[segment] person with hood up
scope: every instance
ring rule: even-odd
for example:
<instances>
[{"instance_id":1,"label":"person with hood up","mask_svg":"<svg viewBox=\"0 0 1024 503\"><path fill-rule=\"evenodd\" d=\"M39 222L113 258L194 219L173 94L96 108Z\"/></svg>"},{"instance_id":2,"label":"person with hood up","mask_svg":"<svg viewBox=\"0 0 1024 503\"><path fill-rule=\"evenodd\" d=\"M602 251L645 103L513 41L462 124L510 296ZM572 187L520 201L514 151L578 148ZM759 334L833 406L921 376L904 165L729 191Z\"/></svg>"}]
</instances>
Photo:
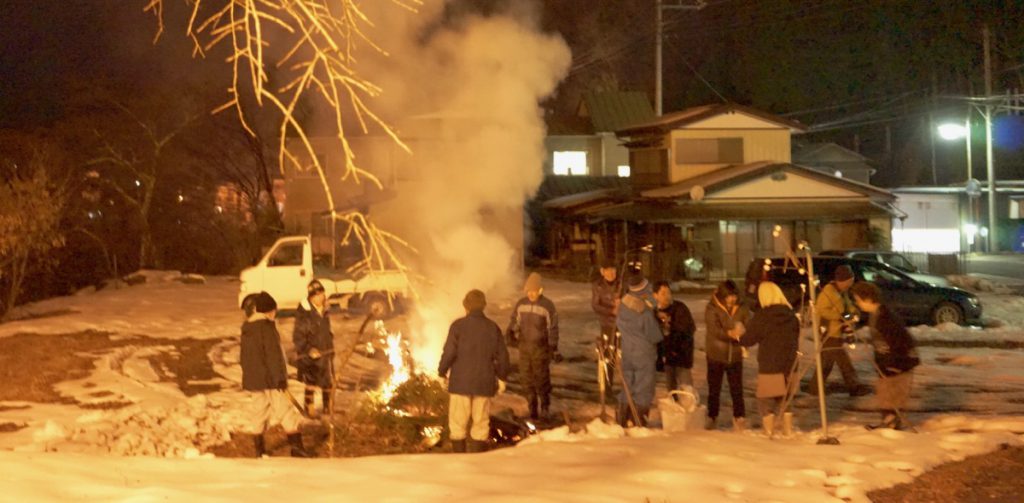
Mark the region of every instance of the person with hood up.
<instances>
[{"instance_id":1,"label":"person with hood up","mask_svg":"<svg viewBox=\"0 0 1024 503\"><path fill-rule=\"evenodd\" d=\"M334 382L333 367L334 346L325 288L319 280L314 279L307 286L307 299L301 302L297 308L293 333L293 342L297 358L296 366L299 380L305 384L304 405L310 418L315 415L314 403L316 390L321 389L322 411L326 414L331 408L331 394Z\"/></svg>"},{"instance_id":2,"label":"person with hood up","mask_svg":"<svg viewBox=\"0 0 1024 503\"><path fill-rule=\"evenodd\" d=\"M277 304L269 294L262 292L253 301L254 311L241 326L240 362L242 370L242 388L246 393L249 403L247 418L250 422L249 431L253 436L256 457L262 457L265 453L264 433L272 426L279 425L285 430L293 457L313 457L304 449L299 428L304 419L287 395L287 373L284 355L280 343L280 336L276 328Z\"/></svg>"},{"instance_id":3,"label":"person with hood up","mask_svg":"<svg viewBox=\"0 0 1024 503\"><path fill-rule=\"evenodd\" d=\"M773 433L781 403L788 392L798 353L800 325L789 302L777 284L765 280L758 285L757 292L759 310L755 312L748 323L749 327L739 340L740 344L744 346L759 345L758 354L758 372L756 394L759 413L762 417L762 427L769 436ZM792 413L786 412L782 417L782 429L784 434L789 435L792 430Z\"/></svg>"},{"instance_id":4,"label":"person with hood up","mask_svg":"<svg viewBox=\"0 0 1024 503\"><path fill-rule=\"evenodd\" d=\"M620 333L621 354L620 371L625 384L624 389L620 391L617 417L619 424L625 427L632 419L632 413L629 402L630 398L635 406L640 424L633 426L646 426L646 419L654 399L655 393L657 346L663 339L660 322L656 316L656 302L653 296L649 282L637 271L628 280L628 290L621 300L616 322L617 328Z\"/></svg>"},{"instance_id":5,"label":"person with hood up","mask_svg":"<svg viewBox=\"0 0 1024 503\"><path fill-rule=\"evenodd\" d=\"M745 427L745 405L743 395L743 350L738 341L745 332L744 322L748 313L738 304L739 292L735 283L731 280L727 280L718 285L708 302L705 312L706 335L705 348L707 361L708 405L708 417L705 425L706 429L715 429L720 405L720 396L723 383L723 375L727 376L733 409L733 427L735 431L742 431Z\"/></svg>"},{"instance_id":6,"label":"person with hood up","mask_svg":"<svg viewBox=\"0 0 1024 503\"><path fill-rule=\"evenodd\" d=\"M834 272L832 281L823 288L817 298L816 310L819 320L819 324L824 334L821 351L822 380L826 381L834 366L838 365L848 392L851 397L866 395L871 391L860 383L856 371L846 350L843 339L846 334L852 333L858 320L858 311L848 292L855 279L852 269L847 265L840 265ZM817 393L817 386L812 382L808 390L812 395Z\"/></svg>"},{"instance_id":7,"label":"person with hood up","mask_svg":"<svg viewBox=\"0 0 1024 503\"><path fill-rule=\"evenodd\" d=\"M904 408L909 398L913 380L913 371L920 363L913 339L901 318L881 302L881 292L877 285L860 281L851 288L851 293L859 309L868 315L875 366L880 375L876 391L878 404L882 414L882 421L868 429L885 428L901 429L903 425L900 410Z\"/></svg>"},{"instance_id":8,"label":"person with hood up","mask_svg":"<svg viewBox=\"0 0 1024 503\"><path fill-rule=\"evenodd\" d=\"M463 305L467 314L452 323L439 364L438 374L447 379L450 396L449 409L449 426L453 452L481 452L486 450L490 432L490 401L495 394L504 392L509 366L509 354L499 326L484 315L483 311L486 306L486 297L481 290L472 290L464 296ZM470 438L467 446L467 433Z\"/></svg>"},{"instance_id":9,"label":"person with hood up","mask_svg":"<svg viewBox=\"0 0 1024 503\"><path fill-rule=\"evenodd\" d=\"M519 352L518 364L520 372L520 381L528 400L529 414L533 420L548 416L552 386L550 376L550 362L560 363L563 359L558 351L559 333L558 316L553 302L543 295L543 288L540 274L533 272L528 276L524 286L525 297L521 298L514 306L506 333L510 346L518 346Z\"/></svg>"}]
</instances>

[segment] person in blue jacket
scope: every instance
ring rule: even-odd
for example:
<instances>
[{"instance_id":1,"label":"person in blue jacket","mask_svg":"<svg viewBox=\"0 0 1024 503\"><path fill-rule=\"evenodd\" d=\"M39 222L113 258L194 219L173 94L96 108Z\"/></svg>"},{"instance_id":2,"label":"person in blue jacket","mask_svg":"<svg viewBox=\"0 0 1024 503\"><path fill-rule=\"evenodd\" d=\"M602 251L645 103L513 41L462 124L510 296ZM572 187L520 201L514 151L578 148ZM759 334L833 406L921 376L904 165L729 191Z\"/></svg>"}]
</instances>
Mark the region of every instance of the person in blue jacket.
<instances>
[{"instance_id":1,"label":"person in blue jacket","mask_svg":"<svg viewBox=\"0 0 1024 503\"><path fill-rule=\"evenodd\" d=\"M637 411L639 424L633 426L646 426L646 419L654 399L656 378L657 346L663 339L660 323L656 316L656 303L648 281L639 273L634 273L629 279L627 293L622 297L617 315L616 325L620 333L621 355L620 369L626 388L620 391L617 419L621 426L628 426L633 420L629 402L631 397Z\"/></svg>"}]
</instances>

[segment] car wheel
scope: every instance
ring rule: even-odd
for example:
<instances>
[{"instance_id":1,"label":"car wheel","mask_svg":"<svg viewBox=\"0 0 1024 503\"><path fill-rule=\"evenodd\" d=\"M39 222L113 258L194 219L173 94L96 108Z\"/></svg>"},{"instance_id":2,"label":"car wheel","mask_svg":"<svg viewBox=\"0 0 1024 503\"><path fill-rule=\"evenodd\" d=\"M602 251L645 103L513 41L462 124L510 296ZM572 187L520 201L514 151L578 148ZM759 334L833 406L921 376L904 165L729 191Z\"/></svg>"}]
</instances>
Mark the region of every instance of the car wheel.
<instances>
[{"instance_id":1,"label":"car wheel","mask_svg":"<svg viewBox=\"0 0 1024 503\"><path fill-rule=\"evenodd\" d=\"M955 304L950 302L941 302L932 310L932 320L935 325L951 322L959 325L963 325L965 320L963 310Z\"/></svg>"},{"instance_id":2,"label":"car wheel","mask_svg":"<svg viewBox=\"0 0 1024 503\"><path fill-rule=\"evenodd\" d=\"M391 306L386 296L378 293L371 293L363 297L363 304L366 309L368 314L374 319L383 319L387 317L391 314Z\"/></svg>"}]
</instances>

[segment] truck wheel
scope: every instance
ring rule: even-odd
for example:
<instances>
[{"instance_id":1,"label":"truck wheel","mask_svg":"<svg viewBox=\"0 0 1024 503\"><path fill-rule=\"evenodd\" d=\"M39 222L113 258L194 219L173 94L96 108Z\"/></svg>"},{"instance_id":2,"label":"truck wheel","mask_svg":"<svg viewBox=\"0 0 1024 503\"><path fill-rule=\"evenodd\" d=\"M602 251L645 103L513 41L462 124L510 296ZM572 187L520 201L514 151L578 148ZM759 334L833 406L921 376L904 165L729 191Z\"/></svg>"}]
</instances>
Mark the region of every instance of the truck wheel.
<instances>
[{"instance_id":1,"label":"truck wheel","mask_svg":"<svg viewBox=\"0 0 1024 503\"><path fill-rule=\"evenodd\" d=\"M377 293L371 293L363 297L363 305L370 316L375 319L384 319L390 315L392 310L390 303L385 295Z\"/></svg>"},{"instance_id":2,"label":"truck wheel","mask_svg":"<svg viewBox=\"0 0 1024 503\"><path fill-rule=\"evenodd\" d=\"M933 309L932 316L932 320L935 325L950 322L960 325L964 324L965 318L963 312L960 307L953 303L949 302L941 302Z\"/></svg>"}]
</instances>

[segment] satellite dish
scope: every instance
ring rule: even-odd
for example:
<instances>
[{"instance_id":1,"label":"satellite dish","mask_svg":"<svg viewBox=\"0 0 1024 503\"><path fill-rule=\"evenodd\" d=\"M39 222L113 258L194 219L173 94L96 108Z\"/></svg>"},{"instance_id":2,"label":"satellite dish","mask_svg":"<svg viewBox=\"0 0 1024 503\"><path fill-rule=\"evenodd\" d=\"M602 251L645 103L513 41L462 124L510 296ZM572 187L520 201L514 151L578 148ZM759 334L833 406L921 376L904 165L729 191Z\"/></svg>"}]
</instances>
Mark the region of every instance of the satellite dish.
<instances>
[{"instance_id":1,"label":"satellite dish","mask_svg":"<svg viewBox=\"0 0 1024 503\"><path fill-rule=\"evenodd\" d=\"M701 201L705 195L705 191L703 187L699 185L696 185L690 189L689 193L691 200L696 201Z\"/></svg>"}]
</instances>

